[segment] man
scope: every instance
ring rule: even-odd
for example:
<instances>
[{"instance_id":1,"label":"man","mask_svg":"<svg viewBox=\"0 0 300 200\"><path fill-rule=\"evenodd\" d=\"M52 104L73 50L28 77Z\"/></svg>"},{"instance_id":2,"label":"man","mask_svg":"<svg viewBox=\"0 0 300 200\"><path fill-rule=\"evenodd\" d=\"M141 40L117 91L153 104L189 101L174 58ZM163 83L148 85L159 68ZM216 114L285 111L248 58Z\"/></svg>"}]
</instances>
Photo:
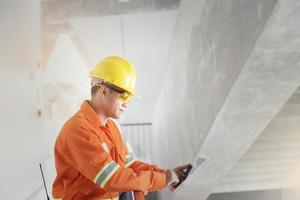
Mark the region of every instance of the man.
<instances>
[{"instance_id":1,"label":"man","mask_svg":"<svg viewBox=\"0 0 300 200\"><path fill-rule=\"evenodd\" d=\"M172 190L172 185L184 177L184 172L187 167L186 165L170 170L171 169L164 170L155 165L133 160L132 156L128 152L121 135L120 130L117 124L113 119L118 119L126 109L129 101L136 94L135 90L136 72L132 64L124 58L115 56L110 56L99 62L90 73L91 81L91 101L87 100L83 102L80 110L66 122L57 138L55 145L55 163L57 175L53 185L52 191L54 199L73 200L99 200L118 199L121 192L125 192L134 191L134 195L136 200L144 199L144 195L151 191L155 191L160 190L167 186Z\"/></svg>"}]
</instances>

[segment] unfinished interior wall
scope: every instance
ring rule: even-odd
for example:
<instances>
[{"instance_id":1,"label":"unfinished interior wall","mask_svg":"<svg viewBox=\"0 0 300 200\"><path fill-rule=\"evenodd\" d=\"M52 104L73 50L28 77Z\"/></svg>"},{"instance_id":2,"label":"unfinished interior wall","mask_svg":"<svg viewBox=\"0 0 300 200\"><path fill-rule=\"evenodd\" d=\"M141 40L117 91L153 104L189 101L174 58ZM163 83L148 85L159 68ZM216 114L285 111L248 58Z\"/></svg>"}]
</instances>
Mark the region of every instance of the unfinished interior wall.
<instances>
[{"instance_id":1,"label":"unfinished interior wall","mask_svg":"<svg viewBox=\"0 0 300 200\"><path fill-rule=\"evenodd\" d=\"M38 162L46 154L44 149L46 142L43 133L42 123L37 112L36 70L38 65L40 52L40 14L39 1L35 0L29 1L13 1L0 1L0 8L0 83L1 96L0 101L0 129L1 127L0 142L1 149L0 156L1 161L0 170L0 189L1 199L45 199L44 192L41 187L42 185Z\"/></svg>"}]
</instances>

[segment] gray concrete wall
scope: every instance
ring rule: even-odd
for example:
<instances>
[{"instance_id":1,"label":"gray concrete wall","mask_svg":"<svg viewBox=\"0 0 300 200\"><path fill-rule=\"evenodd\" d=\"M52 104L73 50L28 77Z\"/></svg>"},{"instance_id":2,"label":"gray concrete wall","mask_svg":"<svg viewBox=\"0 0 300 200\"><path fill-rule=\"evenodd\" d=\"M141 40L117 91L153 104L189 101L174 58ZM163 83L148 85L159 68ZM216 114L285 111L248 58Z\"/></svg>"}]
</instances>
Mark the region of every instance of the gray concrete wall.
<instances>
[{"instance_id":1,"label":"gray concrete wall","mask_svg":"<svg viewBox=\"0 0 300 200\"><path fill-rule=\"evenodd\" d=\"M189 199L204 199L215 186L232 168L244 154L276 115L289 98L296 90L300 83L300 23L300 2L296 0L282 0L277 3L264 29L256 42L255 46L244 65L210 130L209 134L202 146L199 152L210 156L211 160L204 165L191 179L191 180L182 192L185 194L194 194ZM189 189L196 192L188 192Z\"/></svg>"},{"instance_id":2,"label":"gray concrete wall","mask_svg":"<svg viewBox=\"0 0 300 200\"><path fill-rule=\"evenodd\" d=\"M208 197L207 200L283 200L281 197L281 190L265 190L263 191L255 191L243 192L227 193L223 193L213 194ZM287 200L289 199L284 199Z\"/></svg>"},{"instance_id":3,"label":"gray concrete wall","mask_svg":"<svg viewBox=\"0 0 300 200\"><path fill-rule=\"evenodd\" d=\"M201 170L197 171L175 195L176 199L205 199L216 185L244 154L289 97L299 85L300 81L299 75L300 71L298 55L299 55L299 30L298 13L299 9L297 1L288 1L238 1L182 1L179 13L179 18L173 44L170 49L168 68L153 118L154 124L154 135L153 142L157 149L165 149L155 153L156 158L163 167L171 167L177 164L189 162L197 155L204 154L210 156L210 161L205 164ZM165 193L161 199L172 199L170 193Z\"/></svg>"},{"instance_id":4,"label":"gray concrete wall","mask_svg":"<svg viewBox=\"0 0 300 200\"><path fill-rule=\"evenodd\" d=\"M277 1L276 0L234 1L194 1L190 0L181 2L176 31L173 38L169 53L168 68L159 98L158 99L153 117L154 125L154 143L160 148L163 147L169 150L160 156L160 151L156 157L163 166L177 164L190 161L196 154L201 144L208 132L216 116L239 73L247 57L253 48L256 40ZM189 147L182 150L178 149L178 147ZM173 157L176 151L176 159Z\"/></svg>"}]
</instances>

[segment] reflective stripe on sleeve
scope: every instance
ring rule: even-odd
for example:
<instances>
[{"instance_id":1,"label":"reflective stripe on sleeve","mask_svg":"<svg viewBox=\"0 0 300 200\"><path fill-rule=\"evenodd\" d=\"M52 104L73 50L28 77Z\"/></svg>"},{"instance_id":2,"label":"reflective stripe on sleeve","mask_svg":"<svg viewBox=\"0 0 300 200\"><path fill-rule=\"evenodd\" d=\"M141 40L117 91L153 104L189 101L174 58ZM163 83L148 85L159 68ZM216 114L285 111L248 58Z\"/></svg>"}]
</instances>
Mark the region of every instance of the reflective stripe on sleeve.
<instances>
[{"instance_id":1,"label":"reflective stripe on sleeve","mask_svg":"<svg viewBox=\"0 0 300 200\"><path fill-rule=\"evenodd\" d=\"M112 161L111 161L105 165L99 172L96 176L94 180L94 183L98 184L100 187L104 188L105 185L115 173L120 167L116 162Z\"/></svg>"},{"instance_id":2,"label":"reflective stripe on sleeve","mask_svg":"<svg viewBox=\"0 0 300 200\"><path fill-rule=\"evenodd\" d=\"M126 158L126 163L125 167L127 168L128 167L133 163L134 163L135 160L133 159L132 155L127 155Z\"/></svg>"}]
</instances>

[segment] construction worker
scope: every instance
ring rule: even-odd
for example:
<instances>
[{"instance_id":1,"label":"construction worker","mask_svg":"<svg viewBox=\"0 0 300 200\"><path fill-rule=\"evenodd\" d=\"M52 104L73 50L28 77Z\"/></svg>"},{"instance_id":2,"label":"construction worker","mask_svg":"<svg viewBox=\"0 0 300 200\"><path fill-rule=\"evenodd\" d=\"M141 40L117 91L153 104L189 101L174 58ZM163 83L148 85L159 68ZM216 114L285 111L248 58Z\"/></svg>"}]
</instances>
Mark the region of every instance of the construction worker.
<instances>
[{"instance_id":1,"label":"construction worker","mask_svg":"<svg viewBox=\"0 0 300 200\"><path fill-rule=\"evenodd\" d=\"M174 184L184 177L184 172L188 166L186 165L173 169L164 170L155 165L150 164L135 160L129 153L122 138L118 124L112 119L118 119L122 113L126 110L128 103L132 97L136 95L135 88L136 76L136 72L133 65L124 58L116 56L111 56L105 58L94 66L90 74L91 80L91 100L85 100L82 104L80 110L65 123L56 140L54 152L55 154L55 163L57 175L53 185L52 191L54 199L71 200L112 200L119 199L119 193L133 191L133 199L138 200L144 199L144 195L152 191L160 190L168 186L172 191Z\"/></svg>"}]
</instances>

